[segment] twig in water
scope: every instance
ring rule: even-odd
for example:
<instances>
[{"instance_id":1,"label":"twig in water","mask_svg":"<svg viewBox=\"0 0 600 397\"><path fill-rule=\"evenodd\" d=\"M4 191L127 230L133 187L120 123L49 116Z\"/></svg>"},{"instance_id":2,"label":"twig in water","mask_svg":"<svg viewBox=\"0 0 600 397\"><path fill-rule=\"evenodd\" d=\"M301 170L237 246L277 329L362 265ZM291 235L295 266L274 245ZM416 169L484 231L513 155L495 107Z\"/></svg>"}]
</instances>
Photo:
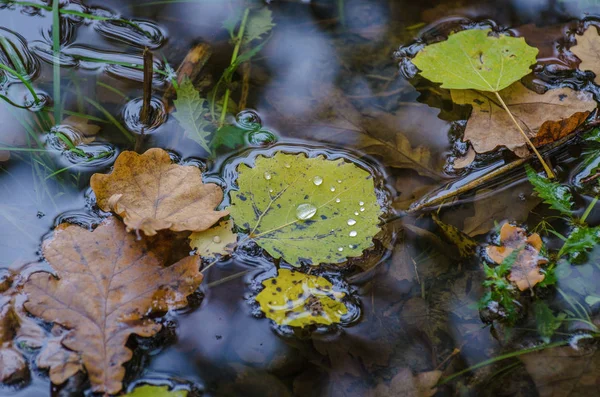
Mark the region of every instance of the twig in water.
<instances>
[{"instance_id":1,"label":"twig in water","mask_svg":"<svg viewBox=\"0 0 600 397\"><path fill-rule=\"evenodd\" d=\"M143 103L140 116L140 120L142 124L147 125L151 125L152 107L151 101L152 99L153 67L153 55L151 51L146 47L143 53L144 66L143 89Z\"/></svg>"}]
</instances>

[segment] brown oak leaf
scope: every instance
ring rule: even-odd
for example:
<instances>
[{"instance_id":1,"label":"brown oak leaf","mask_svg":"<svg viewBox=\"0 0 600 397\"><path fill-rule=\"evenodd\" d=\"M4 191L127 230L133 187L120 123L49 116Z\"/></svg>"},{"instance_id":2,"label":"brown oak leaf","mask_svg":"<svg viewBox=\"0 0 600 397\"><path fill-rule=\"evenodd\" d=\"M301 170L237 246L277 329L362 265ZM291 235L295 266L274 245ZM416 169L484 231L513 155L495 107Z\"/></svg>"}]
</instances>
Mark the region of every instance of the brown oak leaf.
<instances>
[{"instance_id":1,"label":"brown oak leaf","mask_svg":"<svg viewBox=\"0 0 600 397\"><path fill-rule=\"evenodd\" d=\"M528 89L522 83L518 82L501 91L501 96L516 119L535 145L539 146L553 142L575 131L586 119L590 112L596 108L596 103L590 93L578 92L569 88L552 89L540 94ZM478 153L490 152L501 146L505 147L514 152L521 157L526 157L529 153L524 139L514 125L510 117L494 97L487 93L470 90L452 90L452 98L455 103L472 105L473 109L468 121L463 137L463 141L470 141L474 149Z\"/></svg>"},{"instance_id":2,"label":"brown oak leaf","mask_svg":"<svg viewBox=\"0 0 600 397\"><path fill-rule=\"evenodd\" d=\"M24 279L18 271L3 269L4 274L0 276L0 382L11 382L21 380L28 376L28 366L23 354L16 348L16 342L22 343L31 348L39 348L43 343L45 332L35 321L27 316L23 307L25 297L22 292Z\"/></svg>"},{"instance_id":3,"label":"brown oak leaf","mask_svg":"<svg viewBox=\"0 0 600 397\"><path fill-rule=\"evenodd\" d=\"M158 230L169 229L175 231L202 231L209 228L229 212L213 210L222 202L223 194L221 188L215 184L202 184L201 171L196 167L173 164L167 152L158 148L153 148L141 155L130 151L123 151L117 159L111 174L94 174L91 179L91 186L96 195L98 205L102 210L114 212L123 218L128 230L141 230L148 236L155 235Z\"/></svg>"},{"instance_id":4,"label":"brown oak leaf","mask_svg":"<svg viewBox=\"0 0 600 397\"><path fill-rule=\"evenodd\" d=\"M55 384L60 385L83 369L81 358L77 353L67 349L62 344L62 340L65 335L65 331L59 326L54 326L52 330L52 337L48 339L44 347L39 354L36 360L37 366L41 368L48 368L51 381Z\"/></svg>"},{"instance_id":5,"label":"brown oak leaf","mask_svg":"<svg viewBox=\"0 0 600 397\"><path fill-rule=\"evenodd\" d=\"M390 382L389 386L382 383L379 384L375 390L375 397L409 396L414 397L431 397L435 395L438 390L434 387L441 377L443 371L435 370L414 375L410 369L404 368L398 372Z\"/></svg>"},{"instance_id":6,"label":"brown oak leaf","mask_svg":"<svg viewBox=\"0 0 600 397\"><path fill-rule=\"evenodd\" d=\"M531 288L540 282L544 280L545 276L540 271L540 266L547 263L547 259L540 256L540 251L543 244L539 235L535 233L528 236L524 229L505 223L502 227L500 233L500 240L501 246L488 246L486 249L487 254L495 263L500 264L512 254L516 251L516 255L508 279L516 284L520 291L524 291Z\"/></svg>"},{"instance_id":7,"label":"brown oak leaf","mask_svg":"<svg viewBox=\"0 0 600 397\"><path fill-rule=\"evenodd\" d=\"M197 289L202 280L198 256L189 256L170 266L165 266L169 256L168 243L160 240L137 239L135 235L129 234L120 220L113 217L107 219L92 232L75 225L62 224L57 227L52 238L43 243L43 255L55 271L58 278L46 273L35 273L29 278L24 289L30 300L24 305L29 312L48 321L54 322L69 330L61 344L80 355L84 366L88 372L93 392L116 394L121 390L125 369L122 365L131 359L133 353L124 345L133 333L147 338L154 335L160 330L161 325L147 318L148 314L187 306L187 297ZM56 363L50 363L51 373Z\"/></svg>"}]
</instances>

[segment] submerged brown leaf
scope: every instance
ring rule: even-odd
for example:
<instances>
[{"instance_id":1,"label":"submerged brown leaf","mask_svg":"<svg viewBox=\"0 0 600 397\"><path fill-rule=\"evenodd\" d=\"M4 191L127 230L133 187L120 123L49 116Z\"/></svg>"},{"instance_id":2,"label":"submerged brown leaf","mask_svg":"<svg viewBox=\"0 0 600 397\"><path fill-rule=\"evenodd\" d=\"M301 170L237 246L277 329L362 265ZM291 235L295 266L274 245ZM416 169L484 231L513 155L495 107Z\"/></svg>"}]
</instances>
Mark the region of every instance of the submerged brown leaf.
<instances>
[{"instance_id":1,"label":"submerged brown leaf","mask_svg":"<svg viewBox=\"0 0 600 397\"><path fill-rule=\"evenodd\" d=\"M195 256L186 257L173 265L165 267L168 254L168 243L160 240L150 242L127 233L122 222L115 218L109 218L92 232L75 225L62 224L54 231L54 236L43 244L43 254L59 278L45 273L34 273L24 286L30 300L24 305L31 313L48 321L56 322L69 330L61 343L69 349L80 354L94 392L114 394L120 392L125 371L123 364L131 359L133 353L124 345L132 334L148 337L155 335L162 326L146 317L150 313L185 307L187 303L187 296L194 292L203 279L199 269L199 259ZM57 365L63 365L64 359L57 363L47 360L52 372Z\"/></svg>"},{"instance_id":2,"label":"submerged brown leaf","mask_svg":"<svg viewBox=\"0 0 600 397\"><path fill-rule=\"evenodd\" d=\"M528 236L524 229L505 223L502 227L500 233L500 242L501 246L488 246L486 249L487 254L495 263L500 264L515 252L516 256L508 278L522 291L532 288L538 283L544 280L545 276L540 271L540 266L549 261L539 255L543 244L539 235L535 233Z\"/></svg>"},{"instance_id":3,"label":"submerged brown leaf","mask_svg":"<svg viewBox=\"0 0 600 397\"><path fill-rule=\"evenodd\" d=\"M543 94L539 94L526 88L522 83L518 82L501 91L500 94L518 122L536 146L544 145L555 141L574 132L585 120L591 111L596 108L596 103L590 93L577 92L569 88L564 88L549 90ZM470 141L476 153L483 153L493 151L498 147L503 146L514 152L522 158L529 154L524 138L515 127L510 117L492 94L480 92L473 90L452 90L452 98L455 103L472 105L473 109L464 133L463 140Z\"/></svg>"},{"instance_id":4,"label":"submerged brown leaf","mask_svg":"<svg viewBox=\"0 0 600 397\"><path fill-rule=\"evenodd\" d=\"M213 210L222 202L223 194L221 188L215 184L203 184L200 170L196 167L173 164L167 152L158 148L148 150L142 155L128 151L122 152L117 159L112 174L94 174L91 179L91 186L95 193L99 207L106 211L112 211L122 217L129 230L141 230L148 236L155 235L158 230L169 229L175 231L202 231L209 228L229 212Z\"/></svg>"},{"instance_id":5,"label":"submerged brown leaf","mask_svg":"<svg viewBox=\"0 0 600 397\"><path fill-rule=\"evenodd\" d=\"M524 363L528 373L534 381L540 397L594 396L600 395L600 354L593 349L583 349L575 350L569 346L552 348L520 356L519 359Z\"/></svg>"},{"instance_id":6,"label":"submerged brown leaf","mask_svg":"<svg viewBox=\"0 0 600 397\"><path fill-rule=\"evenodd\" d=\"M423 397L431 397L435 395L438 390L434 387L441 377L443 371L435 370L414 375L410 369L403 368L394 376L389 385L379 384L375 390L375 397L396 397L400 396Z\"/></svg>"},{"instance_id":7,"label":"submerged brown leaf","mask_svg":"<svg viewBox=\"0 0 600 397\"><path fill-rule=\"evenodd\" d=\"M75 352L67 349L62 345L62 341L65 335L64 331L58 326L55 326L52 331L52 337L48 340L36 359L37 366L41 368L48 368L50 378L53 384L59 385L63 383L78 372L83 370L83 367L80 356Z\"/></svg>"}]
</instances>

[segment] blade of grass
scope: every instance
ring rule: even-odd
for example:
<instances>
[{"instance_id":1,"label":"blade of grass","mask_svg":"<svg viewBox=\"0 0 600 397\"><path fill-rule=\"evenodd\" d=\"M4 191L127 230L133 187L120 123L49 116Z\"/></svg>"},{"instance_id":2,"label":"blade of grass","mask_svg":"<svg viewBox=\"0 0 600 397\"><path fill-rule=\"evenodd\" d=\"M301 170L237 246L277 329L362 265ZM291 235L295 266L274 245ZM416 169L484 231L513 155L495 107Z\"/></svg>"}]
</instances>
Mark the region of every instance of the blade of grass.
<instances>
[{"instance_id":1,"label":"blade of grass","mask_svg":"<svg viewBox=\"0 0 600 397\"><path fill-rule=\"evenodd\" d=\"M85 97L85 100L99 111L103 113L106 118L127 138L131 143L135 142L135 138L132 133L129 132L110 112L97 102L88 97Z\"/></svg>"},{"instance_id":2,"label":"blade of grass","mask_svg":"<svg viewBox=\"0 0 600 397\"><path fill-rule=\"evenodd\" d=\"M53 20L52 27L53 55L53 83L54 117L56 123L59 123L62 119L61 94L61 85L60 62L60 53L61 49L60 36L61 31L60 24L60 0L53 0L52 7Z\"/></svg>"}]
</instances>

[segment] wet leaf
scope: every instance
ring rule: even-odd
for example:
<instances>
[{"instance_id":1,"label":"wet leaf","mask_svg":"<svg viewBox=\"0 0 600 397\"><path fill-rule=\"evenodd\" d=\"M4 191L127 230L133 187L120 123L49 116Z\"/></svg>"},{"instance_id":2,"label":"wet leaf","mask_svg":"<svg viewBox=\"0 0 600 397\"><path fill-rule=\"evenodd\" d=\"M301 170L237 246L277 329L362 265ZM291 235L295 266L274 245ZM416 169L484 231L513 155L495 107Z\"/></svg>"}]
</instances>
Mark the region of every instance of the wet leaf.
<instances>
[{"instance_id":1,"label":"wet leaf","mask_svg":"<svg viewBox=\"0 0 600 397\"><path fill-rule=\"evenodd\" d=\"M340 322L342 316L347 313L347 309L342 300L345 295L343 292L338 292L328 280L319 276L308 275L294 270L280 269L276 278L271 278L263 281L264 289L257 295L256 299L266 317L281 325L286 325L296 327L302 327L317 324L329 325Z\"/></svg>"},{"instance_id":2,"label":"wet leaf","mask_svg":"<svg viewBox=\"0 0 600 397\"><path fill-rule=\"evenodd\" d=\"M85 137L93 140L93 137L99 133L102 127L91 123L89 119L83 117L77 116L69 116L62 121L62 124L66 124L74 128L78 131Z\"/></svg>"},{"instance_id":3,"label":"wet leaf","mask_svg":"<svg viewBox=\"0 0 600 397\"><path fill-rule=\"evenodd\" d=\"M195 256L186 257L173 265L166 267L169 243L158 239L151 242L127 233L122 222L113 217L106 220L92 232L75 225L62 224L56 229L52 238L45 241L42 248L44 257L56 272L58 278L46 273L35 273L29 278L24 289L30 300L24 305L29 312L48 321L57 323L70 330L61 343L69 349L80 354L94 392L114 394L121 390L125 369L122 365L131 359L132 353L125 345L132 334L148 337L155 335L160 330L161 325L147 318L147 314L185 307L187 303L187 296L194 292L203 279L199 269L199 259Z\"/></svg>"},{"instance_id":4,"label":"wet leaf","mask_svg":"<svg viewBox=\"0 0 600 397\"><path fill-rule=\"evenodd\" d=\"M573 198L569 188L556 182L554 182L543 176L538 175L529 165L526 165L527 176L534 189L540 198L553 209L569 216L572 214Z\"/></svg>"},{"instance_id":5,"label":"wet leaf","mask_svg":"<svg viewBox=\"0 0 600 397\"><path fill-rule=\"evenodd\" d=\"M585 71L592 71L595 75L594 83L600 84L600 37L598 33L598 29L591 24L584 33L583 35L576 35L577 44L569 50L578 57L581 61L578 69Z\"/></svg>"},{"instance_id":6,"label":"wet leaf","mask_svg":"<svg viewBox=\"0 0 600 397\"><path fill-rule=\"evenodd\" d=\"M596 103L590 93L578 92L570 88L563 88L548 90L542 95L528 89L519 82L503 90L499 93L514 116L535 146L541 146L555 141L574 132L586 119L590 112L596 108ZM471 105L473 109L467 123L463 138L464 142L469 140L477 153L491 152L502 145L522 157L530 154L524 138L515 127L511 117L503 108L493 94L471 90L452 90L452 99L456 104Z\"/></svg>"},{"instance_id":7,"label":"wet leaf","mask_svg":"<svg viewBox=\"0 0 600 397\"><path fill-rule=\"evenodd\" d=\"M129 230L141 230L148 236L155 235L158 230L169 229L175 231L202 231L208 229L222 217L227 215L227 211L214 211L215 207L221 203L223 195L220 187L214 184L203 184L200 170L196 167L173 164L167 152L158 148L147 150L143 155L128 151L122 152L117 159L111 174L94 174L91 179L91 186L96 195L98 206L105 211L112 211L122 217Z\"/></svg>"},{"instance_id":8,"label":"wet leaf","mask_svg":"<svg viewBox=\"0 0 600 397\"><path fill-rule=\"evenodd\" d=\"M488 233L494 226L496 222L501 222L509 219L517 223L524 222L527 218L532 210L539 204L539 199L531 194L531 189L527 187L519 190L505 189L498 192L490 190L479 190L476 194L474 201L474 215L464 218L463 232L469 236L474 237L479 235Z\"/></svg>"},{"instance_id":9,"label":"wet leaf","mask_svg":"<svg viewBox=\"0 0 600 397\"><path fill-rule=\"evenodd\" d=\"M402 368L392 379L389 385L379 384L375 390L375 397L397 397L401 396L422 397L431 397L435 395L437 391L435 387L442 375L442 371L437 370L419 373L414 376L410 369Z\"/></svg>"},{"instance_id":10,"label":"wet leaf","mask_svg":"<svg viewBox=\"0 0 600 397\"><path fill-rule=\"evenodd\" d=\"M471 29L452 34L445 41L429 45L423 48L412 61L420 69L423 76L433 82L442 83L441 87L451 89L474 89L482 91L500 91L531 72L530 66L536 63L537 49L527 45L524 39L502 35L498 37L490 36L491 29L483 30Z\"/></svg>"},{"instance_id":11,"label":"wet leaf","mask_svg":"<svg viewBox=\"0 0 600 397\"><path fill-rule=\"evenodd\" d=\"M442 231L448 240L458 248L461 257L468 257L474 254L478 243L462 232L457 228L455 226L442 222L436 213L432 213L432 218L436 224Z\"/></svg>"},{"instance_id":12,"label":"wet leaf","mask_svg":"<svg viewBox=\"0 0 600 397\"><path fill-rule=\"evenodd\" d=\"M379 232L378 219L381 209L374 192L375 188L372 175L359 167L342 159L328 160L322 157L308 158L303 154L292 155L279 152L269 158L258 156L252 168L244 164L239 165L237 184L240 190L231 192L231 205L229 209L235 224L249 231L249 237L275 258L282 258L296 267L302 263L317 265L321 263L343 263L347 258L361 256L364 250L373 246L373 237Z\"/></svg>"},{"instance_id":13,"label":"wet leaf","mask_svg":"<svg viewBox=\"0 0 600 397\"><path fill-rule=\"evenodd\" d=\"M597 351L582 348L575 350L570 347L555 347L519 356L520 360L524 363L527 371L535 383L540 397L594 396L598 394L598 388L600 365L600 355Z\"/></svg>"},{"instance_id":14,"label":"wet leaf","mask_svg":"<svg viewBox=\"0 0 600 397\"><path fill-rule=\"evenodd\" d=\"M189 237L191 247L196 250L196 254L206 258L213 258L217 255L223 256L231 254L233 247L237 240L237 235L232 231L233 223L231 220L226 220L220 222L211 228L202 232L198 232L192 233Z\"/></svg>"},{"instance_id":15,"label":"wet leaf","mask_svg":"<svg viewBox=\"0 0 600 397\"><path fill-rule=\"evenodd\" d=\"M133 391L125 395L124 397L185 397L188 395L188 391L184 390L170 391L168 386L143 385L143 386L136 387Z\"/></svg>"},{"instance_id":16,"label":"wet leaf","mask_svg":"<svg viewBox=\"0 0 600 397\"><path fill-rule=\"evenodd\" d=\"M520 291L524 291L533 287L538 283L544 280L545 276L540 271L540 266L548 262L547 260L540 255L543 243L539 235L535 233L528 236L524 229L505 223L502 227L500 233L500 246L487 246L486 251L487 255L497 264L501 265L510 255L517 255L511 267L508 279L516 284Z\"/></svg>"},{"instance_id":17,"label":"wet leaf","mask_svg":"<svg viewBox=\"0 0 600 397\"><path fill-rule=\"evenodd\" d=\"M214 126L208 119L209 113L208 104L208 100L200 95L189 78L185 78L176 89L177 97L174 101L176 111L173 115L184 130L186 136L199 144L206 151L210 153L211 151L208 145L210 136L214 130Z\"/></svg>"},{"instance_id":18,"label":"wet leaf","mask_svg":"<svg viewBox=\"0 0 600 397\"><path fill-rule=\"evenodd\" d=\"M570 232L559 253L559 257L566 254L570 256L572 260L578 259L581 255L590 250L600 243L600 227L595 227L577 226Z\"/></svg>"},{"instance_id":19,"label":"wet leaf","mask_svg":"<svg viewBox=\"0 0 600 397\"><path fill-rule=\"evenodd\" d=\"M77 353L67 349L61 344L65 334L57 325L52 330L53 335L46 343L36 359L36 363L39 368L49 369L49 375L53 384L59 385L63 383L83 369L81 358Z\"/></svg>"},{"instance_id":20,"label":"wet leaf","mask_svg":"<svg viewBox=\"0 0 600 397\"><path fill-rule=\"evenodd\" d=\"M0 280L0 381L9 383L24 380L28 375L29 371L26 359L17 347L20 342L31 348L37 348L42 345L45 334L44 330L25 314L23 304L25 297L22 293L23 279L17 271L7 271Z\"/></svg>"},{"instance_id":21,"label":"wet leaf","mask_svg":"<svg viewBox=\"0 0 600 397\"><path fill-rule=\"evenodd\" d=\"M266 7L261 8L256 10L252 10L249 15L244 35L244 44L249 43L254 40L261 39L265 35L270 32L275 25L273 22L272 13L270 9Z\"/></svg>"}]
</instances>

